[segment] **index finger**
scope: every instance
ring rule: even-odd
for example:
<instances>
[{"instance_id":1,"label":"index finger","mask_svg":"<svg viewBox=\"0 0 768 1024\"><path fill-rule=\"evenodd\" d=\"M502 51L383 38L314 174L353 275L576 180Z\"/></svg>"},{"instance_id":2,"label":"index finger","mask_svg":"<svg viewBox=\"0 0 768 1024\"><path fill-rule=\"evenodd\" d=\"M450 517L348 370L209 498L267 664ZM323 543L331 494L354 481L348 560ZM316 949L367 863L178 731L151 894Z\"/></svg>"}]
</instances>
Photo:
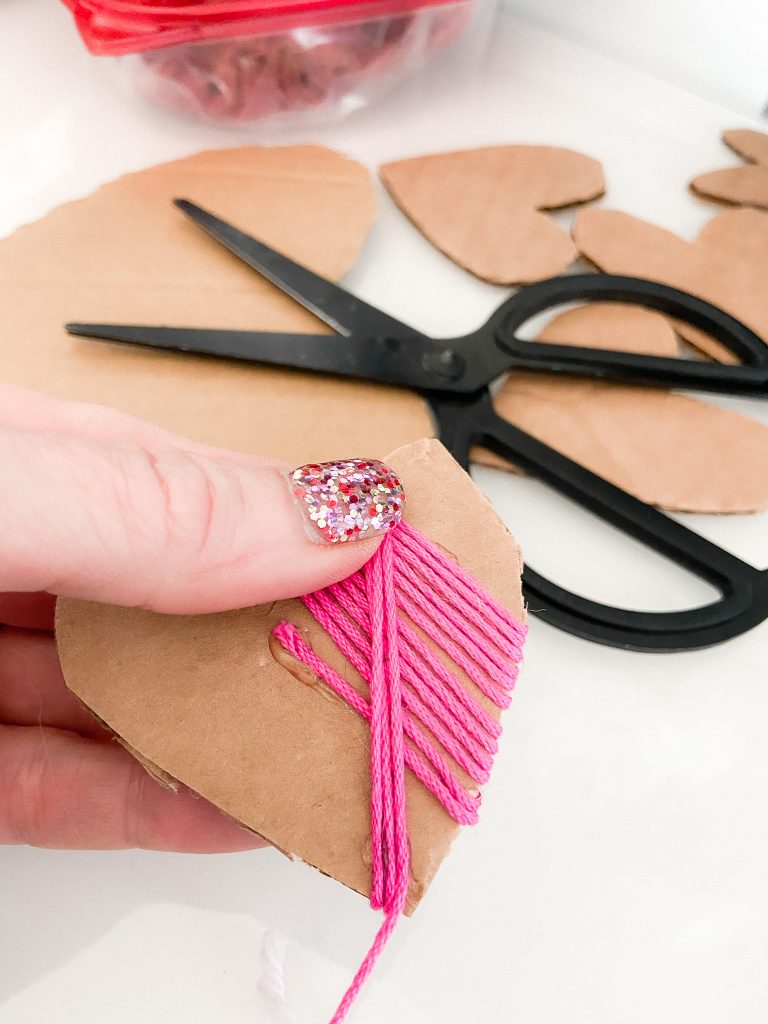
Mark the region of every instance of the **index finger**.
<instances>
[{"instance_id":1,"label":"index finger","mask_svg":"<svg viewBox=\"0 0 768 1024\"><path fill-rule=\"evenodd\" d=\"M147 773L123 748L86 739L55 728L0 726L0 843L31 845L57 849L92 849L111 850L133 848L202 853L243 851L266 845L264 841L203 799L180 786L178 793L165 788Z\"/></svg>"}]
</instances>

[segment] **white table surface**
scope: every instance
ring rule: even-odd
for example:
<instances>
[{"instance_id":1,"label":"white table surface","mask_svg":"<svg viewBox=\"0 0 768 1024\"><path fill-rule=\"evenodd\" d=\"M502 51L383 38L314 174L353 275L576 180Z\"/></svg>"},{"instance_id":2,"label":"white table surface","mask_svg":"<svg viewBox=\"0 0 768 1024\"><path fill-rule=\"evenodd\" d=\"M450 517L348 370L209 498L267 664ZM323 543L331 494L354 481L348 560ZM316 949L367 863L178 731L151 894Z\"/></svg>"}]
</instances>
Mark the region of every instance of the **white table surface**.
<instances>
[{"instance_id":1,"label":"white table surface","mask_svg":"<svg viewBox=\"0 0 768 1024\"><path fill-rule=\"evenodd\" d=\"M733 111L758 117L768 104L768 63L765 58L768 16L764 0L666 0L662 3L645 0L507 0L510 10L534 24L581 43L712 100L728 105Z\"/></svg>"},{"instance_id":2,"label":"white table surface","mask_svg":"<svg viewBox=\"0 0 768 1024\"><path fill-rule=\"evenodd\" d=\"M632 654L580 642L533 619L524 670L479 828L462 835L414 920L405 922L351 1020L411 1024L761 1024L768 1018L768 832L765 795L768 784L767 625L710 652L663 656ZM127 853L67 853L8 847L0 851L0 1020L3 1024L179 1022L288 1023L258 995L266 933L272 956L284 944L286 988L299 1024L325 1023L374 932L374 917L363 900L316 873L271 851L212 857ZM509 18L500 25L483 72L466 88L442 65L371 112L339 126L287 138L323 141L371 164L414 153L496 142L531 141L571 146L603 159L609 181L608 203L692 236L713 212L684 189L692 174L730 162L717 137L722 128L750 123L719 105ZM67 15L49 0L6 0L0 11L1 232L124 171L210 147L242 143L252 135L197 127L162 116L117 96L69 30ZM699 600L705 590L556 499L537 484L485 472L479 474L537 569L595 597L642 607L681 607ZM428 331L457 332L478 323L504 293L476 282L433 251L382 196L381 218L350 282L361 294ZM698 530L759 565L768 565L766 515L744 518L686 517ZM748 412L768 422L768 410L752 402Z\"/></svg>"}]
</instances>

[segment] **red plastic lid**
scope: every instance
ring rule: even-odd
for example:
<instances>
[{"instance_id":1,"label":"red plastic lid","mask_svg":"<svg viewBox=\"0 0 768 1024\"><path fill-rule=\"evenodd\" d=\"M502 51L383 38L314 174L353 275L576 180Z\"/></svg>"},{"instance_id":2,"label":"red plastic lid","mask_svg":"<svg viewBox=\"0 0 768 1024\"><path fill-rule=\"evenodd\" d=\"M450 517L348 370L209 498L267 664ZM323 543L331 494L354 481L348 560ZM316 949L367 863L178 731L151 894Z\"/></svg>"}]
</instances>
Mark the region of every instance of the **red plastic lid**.
<instances>
[{"instance_id":1,"label":"red plastic lid","mask_svg":"<svg viewBox=\"0 0 768 1024\"><path fill-rule=\"evenodd\" d=\"M444 6L457 0L196 0L77 0L63 0L72 12L79 32L90 52L97 55L121 55L198 41L276 32L299 26L314 26L403 15L425 7Z\"/></svg>"}]
</instances>

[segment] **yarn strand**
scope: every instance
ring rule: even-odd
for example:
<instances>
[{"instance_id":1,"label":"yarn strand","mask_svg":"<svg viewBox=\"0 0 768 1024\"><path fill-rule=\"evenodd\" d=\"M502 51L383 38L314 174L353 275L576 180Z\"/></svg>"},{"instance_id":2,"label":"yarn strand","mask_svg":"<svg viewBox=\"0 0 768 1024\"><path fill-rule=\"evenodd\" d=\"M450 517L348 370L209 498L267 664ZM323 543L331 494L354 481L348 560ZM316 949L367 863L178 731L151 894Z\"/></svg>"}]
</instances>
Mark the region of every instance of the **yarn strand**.
<instances>
[{"instance_id":1,"label":"yarn strand","mask_svg":"<svg viewBox=\"0 0 768 1024\"><path fill-rule=\"evenodd\" d=\"M482 701L501 709L507 707L518 673L526 630L500 603L427 538L403 521L386 535L368 563L351 578L302 598L303 603L368 686L367 698L313 651L293 625L282 621L273 632L278 641L370 724L372 882L370 904L385 915L370 948L329 1024L342 1024L374 967L408 902L410 875L410 850L407 825L405 768L412 772L459 824L475 824L481 799L477 790L468 789L448 759L472 781L481 785L488 779L501 728ZM456 673L457 669L471 681L469 687Z\"/></svg>"}]
</instances>

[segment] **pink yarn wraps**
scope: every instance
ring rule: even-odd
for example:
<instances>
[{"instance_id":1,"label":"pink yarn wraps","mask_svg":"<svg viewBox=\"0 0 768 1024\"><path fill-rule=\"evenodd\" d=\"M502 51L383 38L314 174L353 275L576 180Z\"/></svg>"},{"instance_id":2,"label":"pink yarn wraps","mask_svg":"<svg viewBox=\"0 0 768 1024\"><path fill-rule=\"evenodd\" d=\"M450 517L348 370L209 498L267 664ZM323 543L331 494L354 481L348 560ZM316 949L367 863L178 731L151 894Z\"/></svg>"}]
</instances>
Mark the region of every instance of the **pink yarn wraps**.
<instances>
[{"instance_id":1,"label":"pink yarn wraps","mask_svg":"<svg viewBox=\"0 0 768 1024\"><path fill-rule=\"evenodd\" d=\"M507 708L518 673L526 630L499 602L425 536L402 520L383 540L372 559L357 573L343 581L300 599L369 687L368 700L314 653L293 625L282 621L273 632L281 644L371 724L371 764L372 908L384 910L384 920L370 949L330 1023L341 1024L389 938L407 902L410 872L405 793L406 765L458 823L469 826L477 821L481 799L478 788L465 789L451 766L451 759L478 787L488 780L501 728L455 673L454 665L498 708ZM439 657L427 640L448 657Z\"/></svg>"}]
</instances>

